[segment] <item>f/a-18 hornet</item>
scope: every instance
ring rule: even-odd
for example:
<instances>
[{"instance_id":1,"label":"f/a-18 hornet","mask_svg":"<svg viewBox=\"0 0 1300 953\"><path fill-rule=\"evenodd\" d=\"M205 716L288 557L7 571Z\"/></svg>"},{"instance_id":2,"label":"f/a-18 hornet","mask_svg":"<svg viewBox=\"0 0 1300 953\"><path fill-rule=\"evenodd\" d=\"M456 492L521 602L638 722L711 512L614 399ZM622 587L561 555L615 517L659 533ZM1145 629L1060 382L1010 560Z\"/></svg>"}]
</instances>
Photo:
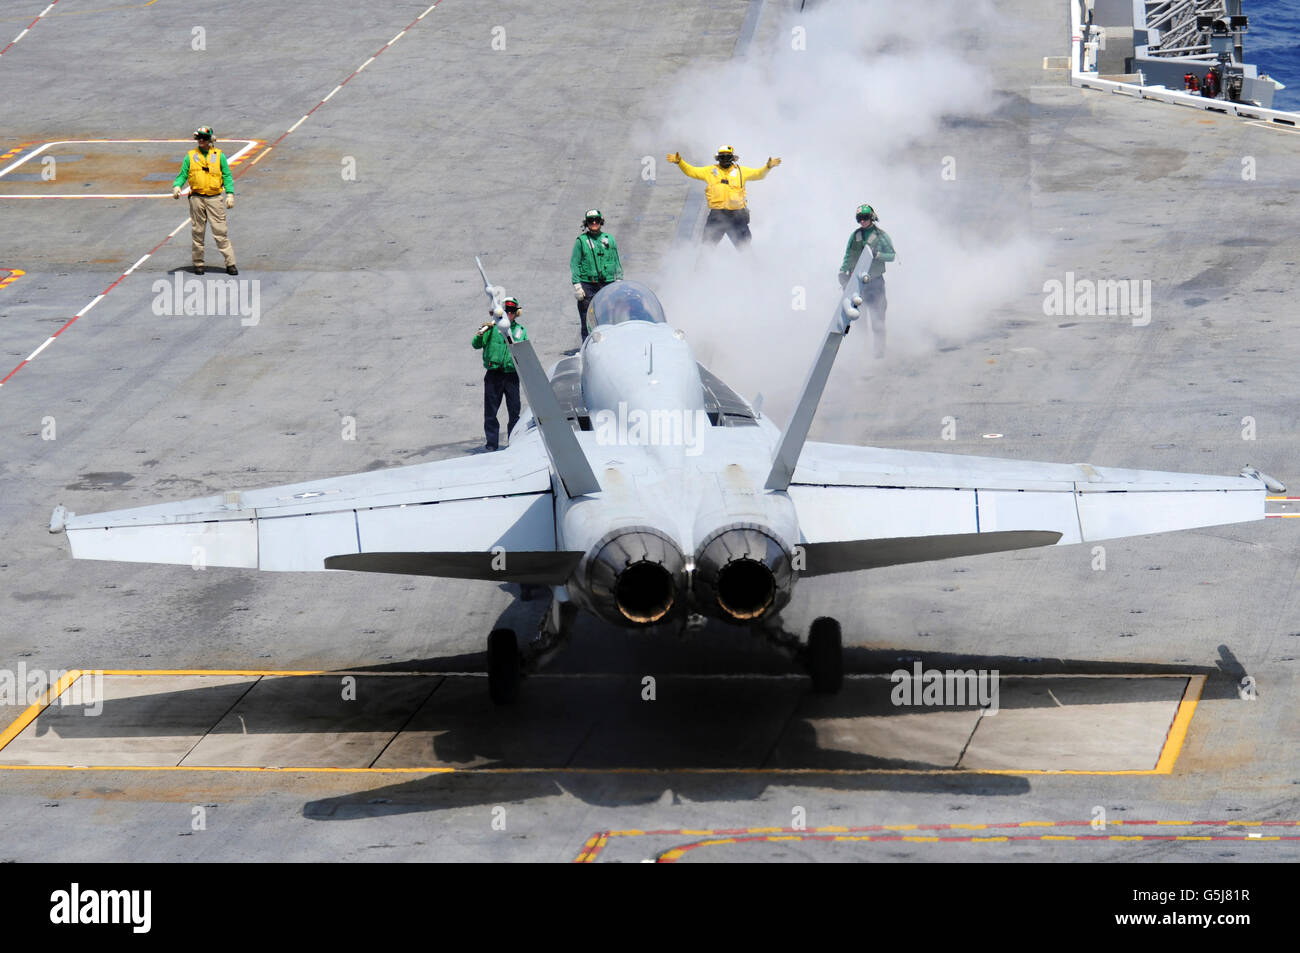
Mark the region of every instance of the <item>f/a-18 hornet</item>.
<instances>
[{"instance_id":1,"label":"f/a-18 hornet","mask_svg":"<svg viewBox=\"0 0 1300 953\"><path fill-rule=\"evenodd\" d=\"M809 442L807 436L842 339L860 312L869 248L851 274L787 426L781 430L696 361L683 333L669 325L651 289L630 279L609 285L594 297L589 310L590 333L579 354L561 360L547 377L530 342L509 340L529 408L502 452L78 517L56 507L50 532L66 531L75 558L219 566L276 571L343 570L485 580L551 588L552 600L537 637L521 650L511 629L495 629L488 638L489 691L498 703L515 699L521 677L564 641L582 610L623 628L699 626L701 615L763 632L801 657L818 692L835 692L843 679L840 623L818 617L803 644L783 630L778 617L802 577L1052 545L1063 545L1262 519L1267 490L1280 486L1251 467L1228 477L1031 462ZM484 278L493 314L501 318L500 295Z\"/></svg>"}]
</instances>

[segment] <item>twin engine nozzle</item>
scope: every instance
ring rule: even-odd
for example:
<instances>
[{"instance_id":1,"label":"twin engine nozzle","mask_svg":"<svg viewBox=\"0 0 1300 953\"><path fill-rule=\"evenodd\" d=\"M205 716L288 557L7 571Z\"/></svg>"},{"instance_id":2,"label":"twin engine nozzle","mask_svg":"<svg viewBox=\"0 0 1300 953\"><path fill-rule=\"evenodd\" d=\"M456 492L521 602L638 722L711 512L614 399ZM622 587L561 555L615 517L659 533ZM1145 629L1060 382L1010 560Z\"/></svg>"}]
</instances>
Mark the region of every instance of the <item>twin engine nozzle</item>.
<instances>
[{"instance_id":1,"label":"twin engine nozzle","mask_svg":"<svg viewBox=\"0 0 1300 953\"><path fill-rule=\"evenodd\" d=\"M687 582L685 559L676 543L661 532L646 526L614 531L594 546L587 560L585 580L587 592L595 609L608 620L617 624L651 625L664 620L677 603L677 593L686 590Z\"/></svg>"},{"instance_id":2,"label":"twin engine nozzle","mask_svg":"<svg viewBox=\"0 0 1300 953\"><path fill-rule=\"evenodd\" d=\"M794 579L790 558L784 546L767 530L756 525L741 524L716 531L703 542L696 555L693 577L677 544L663 533L648 527L626 528L608 535L592 549L585 568L586 588L594 608L608 620L617 624L652 625L663 621L676 609L691 603L698 612L736 623L755 623L788 603Z\"/></svg>"},{"instance_id":3,"label":"twin engine nozzle","mask_svg":"<svg viewBox=\"0 0 1300 953\"><path fill-rule=\"evenodd\" d=\"M755 622L782 608L789 600L794 580L790 557L785 547L766 529L752 524L740 524L716 531L703 542L696 556L694 579L695 602L700 612L734 622Z\"/></svg>"}]
</instances>

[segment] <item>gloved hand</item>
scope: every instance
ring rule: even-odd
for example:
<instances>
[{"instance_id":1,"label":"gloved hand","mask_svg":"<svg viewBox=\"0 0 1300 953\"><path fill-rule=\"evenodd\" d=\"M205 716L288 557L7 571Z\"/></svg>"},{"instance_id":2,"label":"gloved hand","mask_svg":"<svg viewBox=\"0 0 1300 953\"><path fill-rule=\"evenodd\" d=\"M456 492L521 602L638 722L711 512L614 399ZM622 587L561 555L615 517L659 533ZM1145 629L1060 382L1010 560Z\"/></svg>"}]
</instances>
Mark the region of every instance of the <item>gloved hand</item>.
<instances>
[{"instance_id":1,"label":"gloved hand","mask_svg":"<svg viewBox=\"0 0 1300 953\"><path fill-rule=\"evenodd\" d=\"M669 153L666 157L667 161L673 164L679 164L681 161L681 157L679 153L675 152Z\"/></svg>"},{"instance_id":2,"label":"gloved hand","mask_svg":"<svg viewBox=\"0 0 1300 953\"><path fill-rule=\"evenodd\" d=\"M480 327L476 335L478 336L483 334L493 327L493 323L487 323Z\"/></svg>"},{"instance_id":3,"label":"gloved hand","mask_svg":"<svg viewBox=\"0 0 1300 953\"><path fill-rule=\"evenodd\" d=\"M586 296L585 291L581 283L574 283L573 288L575 299L579 301L583 300Z\"/></svg>"},{"instance_id":4,"label":"gloved hand","mask_svg":"<svg viewBox=\"0 0 1300 953\"><path fill-rule=\"evenodd\" d=\"M178 187L173 187L172 194L174 199L179 199L181 195L181 189Z\"/></svg>"},{"instance_id":5,"label":"gloved hand","mask_svg":"<svg viewBox=\"0 0 1300 953\"><path fill-rule=\"evenodd\" d=\"M774 168L780 165L782 160L779 158L775 158L769 157L766 164L769 169Z\"/></svg>"},{"instance_id":6,"label":"gloved hand","mask_svg":"<svg viewBox=\"0 0 1300 953\"><path fill-rule=\"evenodd\" d=\"M227 209L234 207L235 201L235 197L231 194L227 194L225 198L225 205Z\"/></svg>"}]
</instances>

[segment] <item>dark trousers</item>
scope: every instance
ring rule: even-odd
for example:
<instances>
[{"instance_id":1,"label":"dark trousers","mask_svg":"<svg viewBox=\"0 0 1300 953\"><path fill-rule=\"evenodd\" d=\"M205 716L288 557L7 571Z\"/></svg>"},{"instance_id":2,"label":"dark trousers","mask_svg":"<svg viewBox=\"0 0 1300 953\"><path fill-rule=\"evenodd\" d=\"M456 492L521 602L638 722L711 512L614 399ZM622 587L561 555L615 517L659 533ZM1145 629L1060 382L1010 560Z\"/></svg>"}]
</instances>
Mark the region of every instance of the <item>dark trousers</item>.
<instances>
[{"instance_id":1,"label":"dark trousers","mask_svg":"<svg viewBox=\"0 0 1300 953\"><path fill-rule=\"evenodd\" d=\"M868 311L873 337L874 356L879 359L885 355L886 329L885 325L887 304L884 276L869 280L864 286L863 302Z\"/></svg>"},{"instance_id":2,"label":"dark trousers","mask_svg":"<svg viewBox=\"0 0 1300 953\"><path fill-rule=\"evenodd\" d=\"M717 209L710 209L706 218L703 234L703 242L716 245L724 235L729 236L734 246L740 248L749 243L752 237L749 227L750 215L748 209L733 210Z\"/></svg>"},{"instance_id":3,"label":"dark trousers","mask_svg":"<svg viewBox=\"0 0 1300 953\"><path fill-rule=\"evenodd\" d=\"M497 417L502 398L504 396L508 414L507 439L518 422L520 415L520 384L517 372L506 372L499 369L488 369L484 377L484 429L486 446L494 450L498 449L499 441L499 422Z\"/></svg>"},{"instance_id":4,"label":"dark trousers","mask_svg":"<svg viewBox=\"0 0 1300 953\"><path fill-rule=\"evenodd\" d=\"M584 298L577 301L580 324L581 339L585 340L589 333L586 318L587 312L593 297L598 291L610 283L606 281L594 282L582 281L581 285L585 293Z\"/></svg>"}]
</instances>

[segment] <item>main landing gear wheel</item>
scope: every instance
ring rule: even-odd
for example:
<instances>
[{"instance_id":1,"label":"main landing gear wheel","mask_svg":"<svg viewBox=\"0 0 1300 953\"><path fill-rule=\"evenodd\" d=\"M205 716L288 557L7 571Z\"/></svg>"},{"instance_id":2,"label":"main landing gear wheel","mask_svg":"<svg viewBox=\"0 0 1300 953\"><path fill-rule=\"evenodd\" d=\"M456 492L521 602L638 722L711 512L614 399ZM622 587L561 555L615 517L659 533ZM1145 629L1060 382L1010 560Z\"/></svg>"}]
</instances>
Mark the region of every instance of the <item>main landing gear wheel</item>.
<instances>
[{"instance_id":1,"label":"main landing gear wheel","mask_svg":"<svg viewBox=\"0 0 1300 953\"><path fill-rule=\"evenodd\" d=\"M496 629L491 632L488 639L487 660L489 693L493 702L499 705L507 705L513 703L518 695L521 676L520 656L514 631L510 629Z\"/></svg>"},{"instance_id":2,"label":"main landing gear wheel","mask_svg":"<svg viewBox=\"0 0 1300 953\"><path fill-rule=\"evenodd\" d=\"M843 678L842 640L840 624L833 618L821 617L812 622L805 654L805 662L811 678L813 691L818 694L835 694L841 689Z\"/></svg>"}]
</instances>

